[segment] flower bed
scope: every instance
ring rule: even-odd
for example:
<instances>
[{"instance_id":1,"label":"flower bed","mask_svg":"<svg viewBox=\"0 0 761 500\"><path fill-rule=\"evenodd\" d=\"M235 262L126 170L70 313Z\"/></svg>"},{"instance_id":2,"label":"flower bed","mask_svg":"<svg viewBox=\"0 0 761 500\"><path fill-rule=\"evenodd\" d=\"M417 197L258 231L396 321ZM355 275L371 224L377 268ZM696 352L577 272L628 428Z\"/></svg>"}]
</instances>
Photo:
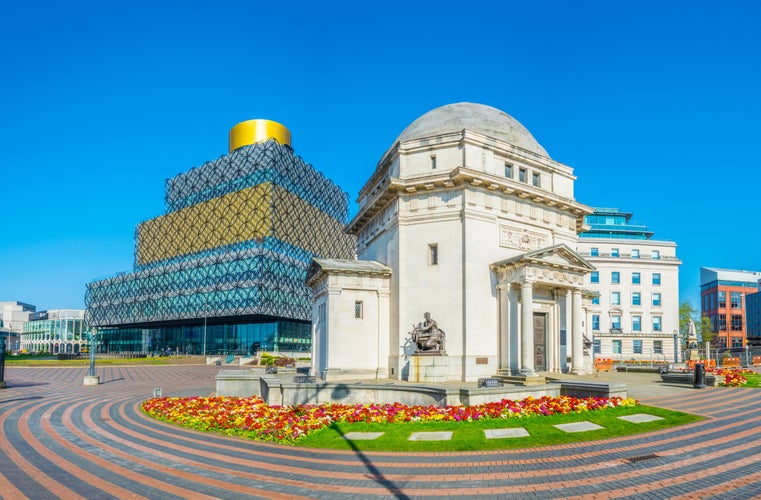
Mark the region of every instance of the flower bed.
<instances>
[{"instance_id":1,"label":"flower bed","mask_svg":"<svg viewBox=\"0 0 761 500\"><path fill-rule=\"evenodd\" d=\"M309 433L336 422L357 422L380 423L466 421L489 419L523 418L559 414L579 413L623 406L630 407L639 404L635 399L618 397L598 398L548 397L536 398L531 397L518 401L504 399L497 403L487 403L475 406L408 406L397 403L377 405L373 404L363 405L336 404L287 406L267 406L260 397L245 398L231 397L154 398L144 402L141 407L146 414L158 419L204 431L212 431L241 436L259 440L292 443Z\"/></svg>"},{"instance_id":2,"label":"flower bed","mask_svg":"<svg viewBox=\"0 0 761 500\"><path fill-rule=\"evenodd\" d=\"M754 371L745 369L735 369L713 368L707 368L705 372L723 376L724 378L724 382L720 383L721 386L728 386L739 387L747 384L747 380L744 375L754 374Z\"/></svg>"}]
</instances>

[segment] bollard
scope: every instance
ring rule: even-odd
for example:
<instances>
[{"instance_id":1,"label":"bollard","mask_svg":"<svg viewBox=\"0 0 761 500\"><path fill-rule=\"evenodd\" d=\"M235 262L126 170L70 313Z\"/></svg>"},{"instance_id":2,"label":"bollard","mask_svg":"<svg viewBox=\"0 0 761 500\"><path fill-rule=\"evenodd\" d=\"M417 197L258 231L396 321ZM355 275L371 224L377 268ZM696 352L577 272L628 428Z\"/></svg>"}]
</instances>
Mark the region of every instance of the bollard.
<instances>
[{"instance_id":1,"label":"bollard","mask_svg":"<svg viewBox=\"0 0 761 500\"><path fill-rule=\"evenodd\" d=\"M705 388L706 386L705 368L703 364L699 363L695 363L694 369L693 384L694 388Z\"/></svg>"}]
</instances>

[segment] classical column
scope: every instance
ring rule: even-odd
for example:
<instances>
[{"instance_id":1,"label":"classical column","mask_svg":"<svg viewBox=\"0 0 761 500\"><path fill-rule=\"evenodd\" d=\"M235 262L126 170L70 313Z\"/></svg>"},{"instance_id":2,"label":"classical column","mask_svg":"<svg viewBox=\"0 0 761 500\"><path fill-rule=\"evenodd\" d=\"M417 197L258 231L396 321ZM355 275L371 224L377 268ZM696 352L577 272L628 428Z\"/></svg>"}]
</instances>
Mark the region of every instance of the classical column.
<instances>
[{"instance_id":1,"label":"classical column","mask_svg":"<svg viewBox=\"0 0 761 500\"><path fill-rule=\"evenodd\" d=\"M575 289L572 292L572 367L571 372L579 375L584 374L583 343L583 325L582 327L583 316L581 290Z\"/></svg>"},{"instance_id":2,"label":"classical column","mask_svg":"<svg viewBox=\"0 0 761 500\"><path fill-rule=\"evenodd\" d=\"M534 342L533 319L533 286L531 282L525 281L521 285L521 311L522 315L521 328L521 374L527 377L532 377L537 376L534 367Z\"/></svg>"},{"instance_id":3,"label":"classical column","mask_svg":"<svg viewBox=\"0 0 761 500\"><path fill-rule=\"evenodd\" d=\"M510 302L510 284L501 284L497 286L499 301L499 353L498 368L499 372L509 374L510 370L510 318L509 314Z\"/></svg>"}]
</instances>

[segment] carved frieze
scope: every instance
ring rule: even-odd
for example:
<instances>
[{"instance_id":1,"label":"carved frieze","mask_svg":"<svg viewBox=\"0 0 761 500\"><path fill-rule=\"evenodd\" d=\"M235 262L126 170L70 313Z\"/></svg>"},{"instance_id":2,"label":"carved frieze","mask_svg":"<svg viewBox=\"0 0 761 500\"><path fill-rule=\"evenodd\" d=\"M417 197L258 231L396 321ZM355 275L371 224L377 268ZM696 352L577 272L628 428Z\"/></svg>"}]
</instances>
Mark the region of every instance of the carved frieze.
<instances>
[{"instance_id":1,"label":"carved frieze","mask_svg":"<svg viewBox=\"0 0 761 500\"><path fill-rule=\"evenodd\" d=\"M505 225L501 225L499 229L499 244L503 247L512 248L526 251L535 250L548 246L550 243L547 236L541 233L531 231L524 229L518 229Z\"/></svg>"}]
</instances>

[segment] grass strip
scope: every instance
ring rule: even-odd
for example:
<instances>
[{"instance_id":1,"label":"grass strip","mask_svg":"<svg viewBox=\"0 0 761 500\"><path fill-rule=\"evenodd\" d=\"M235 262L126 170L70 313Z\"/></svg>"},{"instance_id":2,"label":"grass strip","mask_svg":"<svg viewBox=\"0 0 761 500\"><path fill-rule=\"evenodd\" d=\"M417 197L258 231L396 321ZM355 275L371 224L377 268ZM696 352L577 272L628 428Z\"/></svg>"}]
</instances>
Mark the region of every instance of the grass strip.
<instances>
[{"instance_id":1,"label":"grass strip","mask_svg":"<svg viewBox=\"0 0 761 500\"><path fill-rule=\"evenodd\" d=\"M489 419L467 422L440 422L379 424L357 423L352 424L339 422L309 434L296 442L295 446L360 451L435 452L475 451L548 446L602 439L607 439L655 431L699 421L702 417L655 407L641 405L634 407L621 407L591 412L506 419ZM487 439L483 430L524 427L529 433L527 437ZM450 441L408 441L412 432L433 432L448 431L454 432ZM592 431L569 433L556 429L554 425L583 421L592 422L604 428ZM657 416L664 419L643 423L633 423L621 420L617 417L641 413ZM343 436L350 432L384 432L382 436L373 440L347 440Z\"/></svg>"}]
</instances>

